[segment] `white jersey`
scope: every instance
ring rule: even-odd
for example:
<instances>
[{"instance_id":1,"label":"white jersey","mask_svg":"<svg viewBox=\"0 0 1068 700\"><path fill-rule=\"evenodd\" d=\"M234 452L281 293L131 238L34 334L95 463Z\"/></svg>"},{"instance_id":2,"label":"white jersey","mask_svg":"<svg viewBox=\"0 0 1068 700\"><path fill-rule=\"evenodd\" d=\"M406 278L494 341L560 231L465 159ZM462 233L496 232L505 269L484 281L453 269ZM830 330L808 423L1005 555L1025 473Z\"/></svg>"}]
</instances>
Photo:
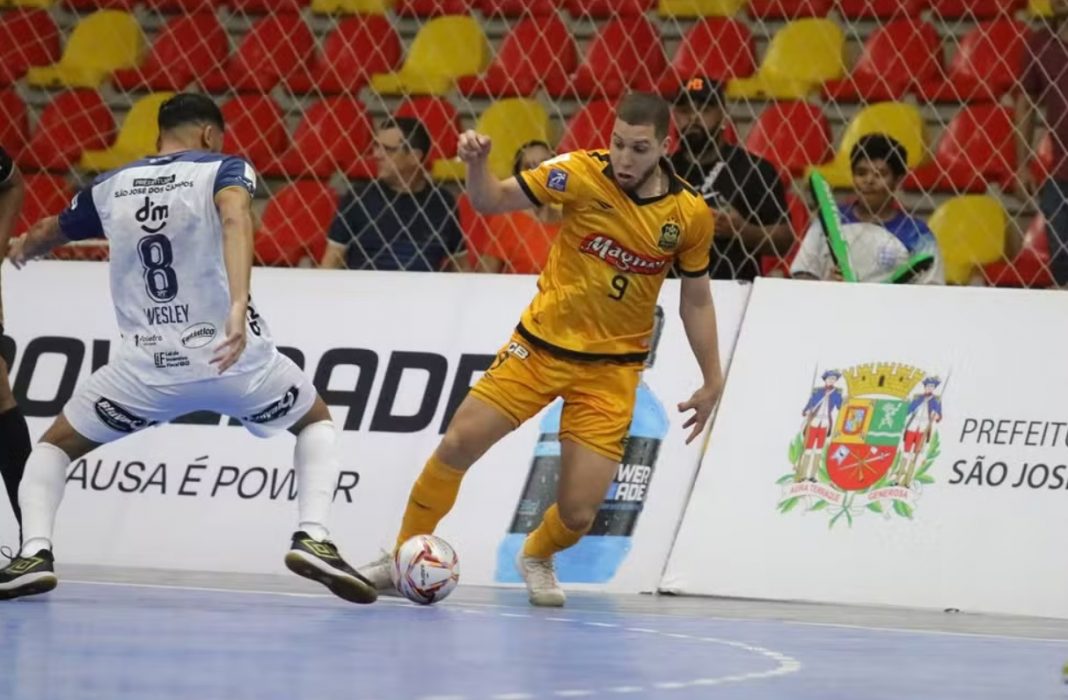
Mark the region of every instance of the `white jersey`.
<instances>
[{"instance_id":1,"label":"white jersey","mask_svg":"<svg viewBox=\"0 0 1068 700\"><path fill-rule=\"evenodd\" d=\"M178 384L218 377L217 367L208 363L224 337L231 301L223 254L222 227L214 199L219 190L239 186L254 195L257 180L251 166L242 158L198 151L188 151L143 159L96 178L91 186L79 193L59 217L60 229L71 241L106 235L110 245L110 280L112 297L123 342L119 356L138 380L153 386ZM264 367L276 352L266 324L250 304L248 342L243 355L227 374L240 374Z\"/></svg>"}]
</instances>

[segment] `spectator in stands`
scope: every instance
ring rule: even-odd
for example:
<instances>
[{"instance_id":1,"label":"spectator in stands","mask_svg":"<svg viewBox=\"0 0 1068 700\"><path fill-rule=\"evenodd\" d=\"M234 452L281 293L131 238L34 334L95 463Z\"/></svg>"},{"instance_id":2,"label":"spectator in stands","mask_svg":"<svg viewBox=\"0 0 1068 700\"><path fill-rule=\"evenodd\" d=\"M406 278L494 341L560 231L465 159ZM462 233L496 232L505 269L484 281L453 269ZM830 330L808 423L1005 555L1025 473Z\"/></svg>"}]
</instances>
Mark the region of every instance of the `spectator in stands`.
<instances>
[{"instance_id":1,"label":"spectator in stands","mask_svg":"<svg viewBox=\"0 0 1068 700\"><path fill-rule=\"evenodd\" d=\"M492 216L486 220L485 241L469 240L469 245L477 253L478 265L477 270L483 272L503 272L521 274L539 274L547 261L551 247L559 230L560 212L550 204L538 208ZM531 141L520 147L515 154L512 171L514 176L518 176L520 172L533 169L555 155L548 143L540 141Z\"/></svg>"},{"instance_id":2,"label":"spectator in stands","mask_svg":"<svg viewBox=\"0 0 1068 700\"><path fill-rule=\"evenodd\" d=\"M457 221L455 201L450 193L438 187L429 179L425 163L432 142L423 123L416 118L389 118L382 123L375 134L374 153L377 164L377 179L357 187L341 203L338 214L329 231L329 242L320 267L334 268L418 271L435 271L453 267L453 257L462 246L462 235Z\"/></svg>"},{"instance_id":3,"label":"spectator in stands","mask_svg":"<svg viewBox=\"0 0 1068 700\"><path fill-rule=\"evenodd\" d=\"M687 81L675 95L675 119L680 135L679 149L672 158L677 174L699 190L716 214L716 228L712 251L711 276L718 279L753 280L760 272L759 260L762 255L785 256L794 241L789 221L783 180L774 165L736 145L724 141L725 112L721 84L708 78L698 77Z\"/></svg>"},{"instance_id":4,"label":"spectator in stands","mask_svg":"<svg viewBox=\"0 0 1068 700\"><path fill-rule=\"evenodd\" d=\"M933 257L933 263L910 281L920 284L945 284L943 263L935 237L923 220L905 213L899 206L896 193L907 172L907 151L901 143L884 134L870 134L860 138L850 152L855 198L837 206L842 224L873 224L887 234L878 241L871 239L859 241L844 235L850 246L850 255L861 282L883 280L891 272L917 254L930 253ZM835 264L818 217L814 217L791 268L793 278L823 280L842 279ZM877 229L865 229L864 237L880 233Z\"/></svg>"},{"instance_id":5,"label":"spectator in stands","mask_svg":"<svg viewBox=\"0 0 1068 700\"><path fill-rule=\"evenodd\" d=\"M1032 33L1029 41L1025 68L1022 79L1022 89L1016 98L1018 177L1017 189L1020 196L1028 200L1037 189L1039 208L1047 223L1050 252L1050 273L1059 287L1068 287L1068 21L1068 0L1052 0L1053 18L1046 26ZM1044 108L1044 120L1052 139L1053 161L1048 179L1042 183L1035 183L1029 168L1034 153L1036 113L1039 107Z\"/></svg>"}]
</instances>

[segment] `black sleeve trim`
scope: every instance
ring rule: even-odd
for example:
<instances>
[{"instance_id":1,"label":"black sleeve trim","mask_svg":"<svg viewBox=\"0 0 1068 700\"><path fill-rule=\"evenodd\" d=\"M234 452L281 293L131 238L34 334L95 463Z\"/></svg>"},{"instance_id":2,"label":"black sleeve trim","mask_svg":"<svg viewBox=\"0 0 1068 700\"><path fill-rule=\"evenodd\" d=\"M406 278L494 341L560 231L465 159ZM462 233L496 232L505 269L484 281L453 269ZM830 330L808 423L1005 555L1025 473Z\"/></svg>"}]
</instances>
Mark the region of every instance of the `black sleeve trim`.
<instances>
[{"instance_id":1,"label":"black sleeve trim","mask_svg":"<svg viewBox=\"0 0 1068 700\"><path fill-rule=\"evenodd\" d=\"M708 269L707 267L703 269L695 271L688 271L679 267L679 272L682 276L691 278L695 278L705 276L708 274Z\"/></svg>"},{"instance_id":2,"label":"black sleeve trim","mask_svg":"<svg viewBox=\"0 0 1068 700\"><path fill-rule=\"evenodd\" d=\"M540 207L544 205L542 204L526 182L525 179L524 173L520 173L515 176L515 178L521 189L527 197L533 204L536 207Z\"/></svg>"}]
</instances>

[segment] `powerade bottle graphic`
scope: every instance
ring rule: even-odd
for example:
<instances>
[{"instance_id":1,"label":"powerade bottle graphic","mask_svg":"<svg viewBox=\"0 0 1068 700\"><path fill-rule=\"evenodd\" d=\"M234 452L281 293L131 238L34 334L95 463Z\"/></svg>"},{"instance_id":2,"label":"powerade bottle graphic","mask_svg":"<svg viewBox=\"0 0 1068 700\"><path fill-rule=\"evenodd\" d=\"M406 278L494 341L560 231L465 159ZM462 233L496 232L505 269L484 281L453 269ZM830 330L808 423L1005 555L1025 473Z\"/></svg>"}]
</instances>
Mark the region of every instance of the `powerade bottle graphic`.
<instances>
[{"instance_id":1,"label":"powerade bottle graphic","mask_svg":"<svg viewBox=\"0 0 1068 700\"><path fill-rule=\"evenodd\" d=\"M625 454L590 530L575 546L555 555L557 575L561 582L582 583L603 583L612 579L630 551L632 535L647 496L660 445L670 429L668 416L662 403L642 380L636 392L636 401ZM508 532L499 547L496 574L497 582L517 583L522 581L516 569L516 558L528 534L540 524L543 514L556 499L561 450L559 434L563 401L557 400L549 409L540 424L540 435L527 481ZM664 322L663 310L658 305L656 309L651 351L644 367L653 365Z\"/></svg>"}]
</instances>

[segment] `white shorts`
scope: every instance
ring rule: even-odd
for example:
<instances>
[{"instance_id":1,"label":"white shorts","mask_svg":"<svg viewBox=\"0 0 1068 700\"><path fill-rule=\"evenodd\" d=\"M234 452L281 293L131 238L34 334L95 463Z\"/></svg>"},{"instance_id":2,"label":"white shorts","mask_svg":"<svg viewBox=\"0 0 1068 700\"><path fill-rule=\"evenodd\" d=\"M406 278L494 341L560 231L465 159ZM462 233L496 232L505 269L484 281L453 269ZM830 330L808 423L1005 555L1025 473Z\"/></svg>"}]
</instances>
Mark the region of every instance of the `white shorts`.
<instances>
[{"instance_id":1,"label":"white shorts","mask_svg":"<svg viewBox=\"0 0 1068 700\"><path fill-rule=\"evenodd\" d=\"M64 415L76 431L93 442L106 443L195 411L206 410L239 419L250 432L260 437L268 437L293 425L311 409L317 395L312 383L300 368L288 358L278 352L262 369L236 375L174 385L152 386L140 382L121 360L102 367L81 386L64 408Z\"/></svg>"}]
</instances>

